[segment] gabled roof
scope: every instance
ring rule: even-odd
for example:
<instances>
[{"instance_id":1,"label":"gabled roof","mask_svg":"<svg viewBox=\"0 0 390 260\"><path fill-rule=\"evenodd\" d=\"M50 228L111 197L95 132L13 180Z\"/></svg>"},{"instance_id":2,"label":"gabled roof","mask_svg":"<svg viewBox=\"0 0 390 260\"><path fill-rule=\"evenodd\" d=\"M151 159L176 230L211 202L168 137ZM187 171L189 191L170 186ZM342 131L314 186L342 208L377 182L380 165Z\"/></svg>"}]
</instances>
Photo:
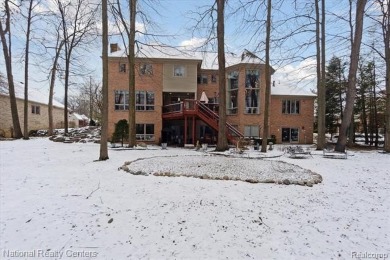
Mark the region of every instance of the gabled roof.
<instances>
[{"instance_id":1,"label":"gabled roof","mask_svg":"<svg viewBox=\"0 0 390 260\"><path fill-rule=\"evenodd\" d=\"M86 115L82 114L79 114L75 112L71 113L71 114L75 119L79 120L88 121L89 119Z\"/></svg>"},{"instance_id":2,"label":"gabled roof","mask_svg":"<svg viewBox=\"0 0 390 260\"><path fill-rule=\"evenodd\" d=\"M37 89L33 87L29 87L28 92L28 98L30 102L33 102L45 105L48 105L49 98L48 95L44 94L42 90ZM15 88L15 92L16 98L23 100L24 100L24 86L16 82L14 82ZM9 96L9 92L8 85L3 85L5 86L0 86L0 94L4 95ZM57 107L58 108L64 108L64 105L57 101L53 99L53 106Z\"/></svg>"}]
</instances>

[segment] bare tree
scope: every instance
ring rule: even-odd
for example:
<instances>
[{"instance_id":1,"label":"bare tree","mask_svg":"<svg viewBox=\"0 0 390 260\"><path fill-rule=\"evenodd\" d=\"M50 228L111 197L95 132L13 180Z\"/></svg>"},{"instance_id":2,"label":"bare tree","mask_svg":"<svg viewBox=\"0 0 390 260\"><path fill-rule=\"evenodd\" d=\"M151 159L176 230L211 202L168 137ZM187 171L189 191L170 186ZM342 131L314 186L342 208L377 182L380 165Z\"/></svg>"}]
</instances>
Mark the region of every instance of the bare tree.
<instances>
[{"instance_id":1,"label":"bare tree","mask_svg":"<svg viewBox=\"0 0 390 260\"><path fill-rule=\"evenodd\" d=\"M353 114L354 102L356 94L356 73L357 71L361 44L363 27L363 21L364 17L365 7L367 0L361 0L356 3L356 8L355 29L354 36L351 40L352 42L350 60L350 64L348 78L348 88L346 96L346 103L345 108L343 112L343 117L342 121L338 140L336 145L335 150L339 152L345 152L345 149L347 141L347 132L348 128L351 123L351 119Z\"/></svg>"},{"instance_id":2,"label":"bare tree","mask_svg":"<svg viewBox=\"0 0 390 260\"><path fill-rule=\"evenodd\" d=\"M129 71L129 147L134 147L136 144L136 131L135 108L135 38L136 28L135 30L136 14L137 0L130 0L129 10L130 12L130 20L129 43L129 51L128 55Z\"/></svg>"},{"instance_id":3,"label":"bare tree","mask_svg":"<svg viewBox=\"0 0 390 260\"><path fill-rule=\"evenodd\" d=\"M385 123L385 142L384 149L386 152L390 152L390 4L389 0L375 0L375 2L378 6L380 11L379 17L374 17L373 19L379 26L381 30L381 35L383 39L384 46L384 51L379 50L373 46L374 51L385 61L385 78L386 100Z\"/></svg>"},{"instance_id":4,"label":"bare tree","mask_svg":"<svg viewBox=\"0 0 390 260\"><path fill-rule=\"evenodd\" d=\"M12 39L11 30L11 15L10 2L9 0L5 0L4 4L5 8L4 20L0 18L0 34L1 40L3 47L4 60L5 60L7 76L9 92L12 118L13 126L13 138L22 138L23 136L20 125L17 106L16 99L14 82L12 70L12 52L11 37ZM6 23L3 26L3 21Z\"/></svg>"},{"instance_id":5,"label":"bare tree","mask_svg":"<svg viewBox=\"0 0 390 260\"><path fill-rule=\"evenodd\" d=\"M28 3L27 15L26 19L27 23L26 34L25 53L24 76L24 135L23 139L27 140L29 139L28 124L29 105L28 104L29 100L28 99L29 73L29 61L31 33L31 24L32 26L34 16L33 13L34 8L40 3L38 2L34 4L35 0L29 0Z\"/></svg>"},{"instance_id":6,"label":"bare tree","mask_svg":"<svg viewBox=\"0 0 390 260\"><path fill-rule=\"evenodd\" d=\"M100 161L109 159L107 142L108 140L108 19L107 4L107 0L102 0L102 62L103 68L102 72L103 80L102 88L103 100L103 107L101 125L100 153L99 158Z\"/></svg>"},{"instance_id":7,"label":"bare tree","mask_svg":"<svg viewBox=\"0 0 390 260\"><path fill-rule=\"evenodd\" d=\"M90 76L88 80L83 83L79 85L78 89L74 93L69 95L68 100L68 104L71 109L75 112L80 114L89 115L90 120L94 119L101 119L100 112L101 104L101 88L101 84L96 82Z\"/></svg>"},{"instance_id":8,"label":"bare tree","mask_svg":"<svg viewBox=\"0 0 390 260\"><path fill-rule=\"evenodd\" d=\"M70 83L69 81L73 52L76 48L84 43L85 39L92 35L95 28L94 16L95 10L87 0L80 0L64 3L60 0L57 0L57 5L60 15L62 28L61 29L62 35L64 42L64 50L65 72L64 78L65 82L64 85L65 91L64 96L64 103L65 107L64 112L64 123L65 133L68 133L68 91Z\"/></svg>"},{"instance_id":9,"label":"bare tree","mask_svg":"<svg viewBox=\"0 0 390 260\"><path fill-rule=\"evenodd\" d=\"M225 68L225 31L224 20L225 4L225 0L217 0L217 31L218 53L218 62L219 92L219 112L218 133L218 137L216 149L218 151L224 151L228 149L228 146L226 134L226 91Z\"/></svg>"},{"instance_id":10,"label":"bare tree","mask_svg":"<svg viewBox=\"0 0 390 260\"><path fill-rule=\"evenodd\" d=\"M53 135L54 126L53 119L53 104L54 90L57 73L58 62L62 48L64 44L64 40L61 40L60 31L58 27L57 33L55 49L55 56L54 54L53 64L50 73L50 77L49 98L48 109L49 125L48 134L49 136Z\"/></svg>"},{"instance_id":11,"label":"bare tree","mask_svg":"<svg viewBox=\"0 0 390 260\"><path fill-rule=\"evenodd\" d=\"M267 10L266 33L266 38L265 45L266 43L265 52L266 63L265 66L265 82L266 86L265 91L265 104L264 115L263 132L263 136L261 152L266 152L267 150L267 144L269 132L269 112L271 85L270 59L270 45L271 23L271 18L272 2L273 1L269 0L267 2Z\"/></svg>"},{"instance_id":12,"label":"bare tree","mask_svg":"<svg viewBox=\"0 0 390 260\"><path fill-rule=\"evenodd\" d=\"M321 15L320 14L319 0L315 0L316 26L316 42L317 76L317 129L318 133L317 140L317 149L320 150L324 149L325 145L325 112L326 108L325 97L326 93L325 92L325 2L326 1L322 0Z\"/></svg>"}]
</instances>

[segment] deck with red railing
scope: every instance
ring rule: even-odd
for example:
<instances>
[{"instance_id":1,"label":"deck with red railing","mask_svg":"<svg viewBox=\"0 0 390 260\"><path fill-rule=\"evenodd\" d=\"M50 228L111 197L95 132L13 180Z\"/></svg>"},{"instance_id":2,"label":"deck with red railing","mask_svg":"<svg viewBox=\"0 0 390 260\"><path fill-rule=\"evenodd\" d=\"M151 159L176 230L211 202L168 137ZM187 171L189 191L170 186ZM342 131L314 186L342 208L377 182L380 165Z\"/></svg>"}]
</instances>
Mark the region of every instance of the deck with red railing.
<instances>
[{"instance_id":1,"label":"deck with red railing","mask_svg":"<svg viewBox=\"0 0 390 260\"><path fill-rule=\"evenodd\" d=\"M218 132L219 115L218 114L218 104L208 104L195 100L185 100L181 102L164 106L163 107L163 119L182 119L188 116L194 116L200 119L211 127ZM230 142L235 143L237 138L243 137L243 135L234 127L230 124L226 122L227 133L227 137Z\"/></svg>"}]
</instances>

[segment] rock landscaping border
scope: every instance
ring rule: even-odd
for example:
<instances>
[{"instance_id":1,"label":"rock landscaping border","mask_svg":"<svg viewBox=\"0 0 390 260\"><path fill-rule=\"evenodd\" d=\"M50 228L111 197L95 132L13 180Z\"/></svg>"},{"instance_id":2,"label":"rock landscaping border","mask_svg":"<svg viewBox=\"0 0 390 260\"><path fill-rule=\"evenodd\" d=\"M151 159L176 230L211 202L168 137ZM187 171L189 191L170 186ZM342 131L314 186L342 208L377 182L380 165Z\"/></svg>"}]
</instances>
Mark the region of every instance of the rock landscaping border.
<instances>
[{"instance_id":1,"label":"rock landscaping border","mask_svg":"<svg viewBox=\"0 0 390 260\"><path fill-rule=\"evenodd\" d=\"M295 165L280 161L266 160L258 160L243 158L229 158L225 156L195 156L191 155L189 156L169 156L142 158L132 161L125 162L119 169L134 175L174 177L190 177L211 180L225 180L242 181L252 183L272 183L288 185L292 184L311 187L315 184L321 183L323 179L321 175Z\"/></svg>"}]
</instances>

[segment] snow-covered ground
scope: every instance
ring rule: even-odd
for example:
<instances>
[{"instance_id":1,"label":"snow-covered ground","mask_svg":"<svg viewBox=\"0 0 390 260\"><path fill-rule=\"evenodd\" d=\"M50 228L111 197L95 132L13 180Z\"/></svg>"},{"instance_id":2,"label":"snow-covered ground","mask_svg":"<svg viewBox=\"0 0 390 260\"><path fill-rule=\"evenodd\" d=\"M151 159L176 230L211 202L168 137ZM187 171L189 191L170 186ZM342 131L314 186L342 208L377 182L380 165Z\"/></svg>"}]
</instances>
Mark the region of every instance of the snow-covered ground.
<instances>
[{"instance_id":1,"label":"snow-covered ground","mask_svg":"<svg viewBox=\"0 0 390 260\"><path fill-rule=\"evenodd\" d=\"M155 158L143 161L142 167L145 172L166 165L167 160L175 158L172 164L179 171L195 162L189 158L202 158L202 162L216 165L210 170L217 172L230 172L231 166L227 165L227 157L217 157L190 150L171 148L165 151L153 146L147 150L109 150L109 161L97 162L100 145L91 143L56 143L44 138L28 140L0 141L0 259L16 259L12 256L33 256L41 258L46 255L61 259L74 257L84 259L325 259L371 258L385 256L390 257L390 155L375 152L350 152L347 160L329 159L323 158L321 153L314 151L313 156L306 159L293 159L285 156L269 159L230 158L235 167L257 171L247 166L249 161L256 168L263 164L280 165L279 161L290 163L322 176L324 181L311 187L295 185L252 183L240 181L213 180L184 177L170 177L133 175L118 169L127 161L133 161L139 158Z\"/></svg>"}]
</instances>

